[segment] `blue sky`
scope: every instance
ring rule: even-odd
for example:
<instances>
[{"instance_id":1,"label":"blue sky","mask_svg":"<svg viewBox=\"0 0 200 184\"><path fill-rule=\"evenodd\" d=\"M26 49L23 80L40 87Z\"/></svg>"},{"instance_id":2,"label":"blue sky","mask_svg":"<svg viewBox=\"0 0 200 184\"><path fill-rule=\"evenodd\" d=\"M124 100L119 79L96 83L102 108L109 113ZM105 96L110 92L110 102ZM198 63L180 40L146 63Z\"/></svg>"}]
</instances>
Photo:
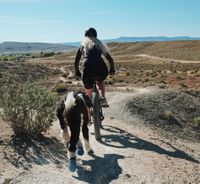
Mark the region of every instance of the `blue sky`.
<instances>
[{"instance_id":1,"label":"blue sky","mask_svg":"<svg viewBox=\"0 0 200 184\"><path fill-rule=\"evenodd\" d=\"M0 28L0 42L5 41L50 42L54 43L65 42L78 41L82 39L85 29L92 26L96 28L100 39L116 38L120 36L193 36L200 37L200 0L0 0L0 19L1 23Z\"/></svg>"}]
</instances>

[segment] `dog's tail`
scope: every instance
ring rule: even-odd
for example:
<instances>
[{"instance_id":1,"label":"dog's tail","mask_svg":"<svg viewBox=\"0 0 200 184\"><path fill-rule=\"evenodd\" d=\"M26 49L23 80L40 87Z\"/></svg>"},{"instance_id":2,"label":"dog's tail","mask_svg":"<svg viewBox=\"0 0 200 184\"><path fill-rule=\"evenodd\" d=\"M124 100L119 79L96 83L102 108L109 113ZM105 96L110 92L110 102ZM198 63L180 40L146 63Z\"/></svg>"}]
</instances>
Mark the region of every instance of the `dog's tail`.
<instances>
[{"instance_id":1,"label":"dog's tail","mask_svg":"<svg viewBox=\"0 0 200 184\"><path fill-rule=\"evenodd\" d=\"M69 92L67 95L65 102L65 112L67 112L73 107L76 105L76 101L75 103L76 100L74 96L74 92Z\"/></svg>"}]
</instances>

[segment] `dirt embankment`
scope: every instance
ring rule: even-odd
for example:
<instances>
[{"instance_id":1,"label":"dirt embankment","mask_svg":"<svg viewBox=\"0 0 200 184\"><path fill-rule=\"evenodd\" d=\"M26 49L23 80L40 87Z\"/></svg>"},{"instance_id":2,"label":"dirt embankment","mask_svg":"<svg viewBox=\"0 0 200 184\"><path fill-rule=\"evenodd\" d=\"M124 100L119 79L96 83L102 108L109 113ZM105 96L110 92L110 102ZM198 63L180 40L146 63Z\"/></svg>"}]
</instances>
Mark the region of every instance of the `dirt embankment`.
<instances>
[{"instance_id":1,"label":"dirt embankment","mask_svg":"<svg viewBox=\"0 0 200 184\"><path fill-rule=\"evenodd\" d=\"M164 90L158 90L152 94L148 95L143 95L135 97L127 103L127 107L130 111L133 116L139 117L144 120L144 124L160 131L161 130L165 135L170 136L174 138L178 137L192 140L193 141L200 141L200 125L197 123L195 123L195 119L200 117L200 93L193 93L190 91L184 91L172 89L166 89Z\"/></svg>"}]
</instances>

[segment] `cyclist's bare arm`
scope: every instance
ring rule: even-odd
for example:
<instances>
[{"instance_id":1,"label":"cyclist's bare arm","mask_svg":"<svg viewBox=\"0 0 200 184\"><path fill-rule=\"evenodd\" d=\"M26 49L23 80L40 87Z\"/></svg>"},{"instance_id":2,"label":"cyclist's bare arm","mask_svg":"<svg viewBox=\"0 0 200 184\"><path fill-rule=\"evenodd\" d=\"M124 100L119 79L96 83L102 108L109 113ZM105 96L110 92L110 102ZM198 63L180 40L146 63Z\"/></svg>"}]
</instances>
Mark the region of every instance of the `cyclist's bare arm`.
<instances>
[{"instance_id":1,"label":"cyclist's bare arm","mask_svg":"<svg viewBox=\"0 0 200 184\"><path fill-rule=\"evenodd\" d=\"M79 63L81 59L82 53L80 48L79 48L76 55L75 60L75 65L74 63L75 71L75 75L79 77L81 76L81 74L79 68Z\"/></svg>"},{"instance_id":2,"label":"cyclist's bare arm","mask_svg":"<svg viewBox=\"0 0 200 184\"><path fill-rule=\"evenodd\" d=\"M109 73L110 75L114 75L115 73L115 68L113 59L109 53L109 52L105 53L104 54L104 55L108 61L110 65L110 69Z\"/></svg>"},{"instance_id":3,"label":"cyclist's bare arm","mask_svg":"<svg viewBox=\"0 0 200 184\"><path fill-rule=\"evenodd\" d=\"M111 66L109 67L114 69L114 63L113 59L109 53L106 53L105 56L108 61L110 65Z\"/></svg>"},{"instance_id":4,"label":"cyclist's bare arm","mask_svg":"<svg viewBox=\"0 0 200 184\"><path fill-rule=\"evenodd\" d=\"M82 53L80 48L79 48L76 54L75 61L75 70L78 71L79 69L79 61L80 63Z\"/></svg>"}]
</instances>

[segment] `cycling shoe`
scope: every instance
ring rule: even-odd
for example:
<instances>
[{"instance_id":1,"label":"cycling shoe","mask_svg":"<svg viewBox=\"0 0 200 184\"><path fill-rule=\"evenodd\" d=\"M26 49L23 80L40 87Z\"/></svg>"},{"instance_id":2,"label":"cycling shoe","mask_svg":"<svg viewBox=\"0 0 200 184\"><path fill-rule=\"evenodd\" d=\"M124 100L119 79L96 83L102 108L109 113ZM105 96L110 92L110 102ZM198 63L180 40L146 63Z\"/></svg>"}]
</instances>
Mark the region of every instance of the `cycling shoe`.
<instances>
[{"instance_id":1,"label":"cycling shoe","mask_svg":"<svg viewBox=\"0 0 200 184\"><path fill-rule=\"evenodd\" d=\"M83 147L78 147L76 151L76 153L80 156L82 156L84 153Z\"/></svg>"}]
</instances>

